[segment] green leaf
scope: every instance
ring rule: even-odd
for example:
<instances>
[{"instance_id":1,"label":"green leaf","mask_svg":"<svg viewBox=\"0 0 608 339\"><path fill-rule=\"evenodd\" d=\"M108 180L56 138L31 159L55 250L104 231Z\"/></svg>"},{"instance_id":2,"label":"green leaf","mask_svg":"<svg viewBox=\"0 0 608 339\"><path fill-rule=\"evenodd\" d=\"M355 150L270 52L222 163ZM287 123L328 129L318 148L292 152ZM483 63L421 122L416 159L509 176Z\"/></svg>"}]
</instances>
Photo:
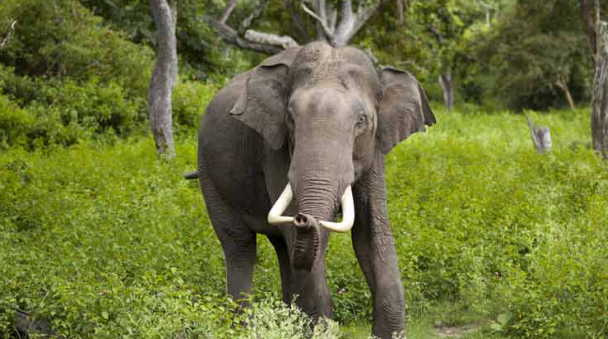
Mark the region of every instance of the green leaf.
<instances>
[{"instance_id":1,"label":"green leaf","mask_svg":"<svg viewBox=\"0 0 608 339\"><path fill-rule=\"evenodd\" d=\"M503 327L499 324L498 323L494 323L490 326L492 330L500 332L503 331Z\"/></svg>"},{"instance_id":2,"label":"green leaf","mask_svg":"<svg viewBox=\"0 0 608 339\"><path fill-rule=\"evenodd\" d=\"M500 314L497 319L500 325L501 323L502 327L506 326L511 319L512 317L512 313L510 312L507 312Z\"/></svg>"}]
</instances>

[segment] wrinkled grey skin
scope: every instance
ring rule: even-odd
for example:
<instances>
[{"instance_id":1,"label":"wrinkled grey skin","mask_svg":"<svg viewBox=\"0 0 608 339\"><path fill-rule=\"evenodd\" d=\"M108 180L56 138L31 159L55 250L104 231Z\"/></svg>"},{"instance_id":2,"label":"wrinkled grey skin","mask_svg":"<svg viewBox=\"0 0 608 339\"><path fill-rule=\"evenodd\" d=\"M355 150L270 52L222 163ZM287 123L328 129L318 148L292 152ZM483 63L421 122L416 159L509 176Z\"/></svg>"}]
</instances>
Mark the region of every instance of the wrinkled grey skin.
<instances>
[{"instance_id":1,"label":"wrinkled grey skin","mask_svg":"<svg viewBox=\"0 0 608 339\"><path fill-rule=\"evenodd\" d=\"M268 59L251 71L238 75L214 97L202 119L199 134L199 179L211 221L223 247L226 265L228 293L238 299L251 292L253 269L256 258L256 233L265 234L275 248L279 261L284 302L290 302L297 293L296 304L309 315L332 317L332 302L326 279L324 257L329 233L317 224L319 220L334 221L340 208L339 201L348 185L352 185L356 214L352 237L355 252L373 296L373 334L381 338L390 338L392 333L403 331L405 302L393 239L387 213L384 157L396 144L435 121L424 92L414 77L406 72L393 69L376 70L366 55L358 49L348 47L336 49L324 43L316 42L302 47L292 48ZM267 224L267 214L289 181L294 193L294 200L284 215L297 215L293 224L276 226Z\"/></svg>"}]
</instances>

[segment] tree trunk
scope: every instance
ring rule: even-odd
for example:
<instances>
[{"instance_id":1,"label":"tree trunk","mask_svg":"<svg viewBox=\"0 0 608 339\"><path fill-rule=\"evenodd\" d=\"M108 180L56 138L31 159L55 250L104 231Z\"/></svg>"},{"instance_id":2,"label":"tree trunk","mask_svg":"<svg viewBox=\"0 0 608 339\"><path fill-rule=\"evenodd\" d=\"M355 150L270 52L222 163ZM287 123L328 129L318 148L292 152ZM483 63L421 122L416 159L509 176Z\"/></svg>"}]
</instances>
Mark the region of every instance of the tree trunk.
<instances>
[{"instance_id":1,"label":"tree trunk","mask_svg":"<svg viewBox=\"0 0 608 339\"><path fill-rule=\"evenodd\" d=\"M397 13L398 17L397 22L399 26L403 25L404 19L404 7L403 0L396 0L397 8Z\"/></svg>"},{"instance_id":2,"label":"tree trunk","mask_svg":"<svg viewBox=\"0 0 608 339\"><path fill-rule=\"evenodd\" d=\"M598 43L598 27L600 20L600 11L599 0L580 0L581 15L583 22L587 28L587 32L591 54L592 59L597 64L599 56Z\"/></svg>"},{"instance_id":3,"label":"tree trunk","mask_svg":"<svg viewBox=\"0 0 608 339\"><path fill-rule=\"evenodd\" d=\"M597 39L598 57L595 67L595 71L593 95L592 108L593 108L591 125L592 129L593 145L595 150L605 158L608 158L608 83L607 79L608 73L608 23L604 22L600 22L599 26Z\"/></svg>"},{"instance_id":4,"label":"tree trunk","mask_svg":"<svg viewBox=\"0 0 608 339\"><path fill-rule=\"evenodd\" d=\"M450 70L443 72L439 77L439 83L443 91L444 102L446 107L447 112L451 112L453 108L454 99L453 86L453 81L452 76Z\"/></svg>"},{"instance_id":5,"label":"tree trunk","mask_svg":"<svg viewBox=\"0 0 608 339\"><path fill-rule=\"evenodd\" d=\"M149 110L152 130L158 154L163 154L170 158L174 157L175 153L172 124L172 91L176 81L178 68L176 46L176 38L177 0L151 0L152 13L157 30L157 57L152 76L149 91Z\"/></svg>"},{"instance_id":6,"label":"tree trunk","mask_svg":"<svg viewBox=\"0 0 608 339\"><path fill-rule=\"evenodd\" d=\"M558 78L556 82L556 86L560 88L564 93L571 110L575 110L575 105L567 84L567 82L563 80L562 76L558 77Z\"/></svg>"}]
</instances>

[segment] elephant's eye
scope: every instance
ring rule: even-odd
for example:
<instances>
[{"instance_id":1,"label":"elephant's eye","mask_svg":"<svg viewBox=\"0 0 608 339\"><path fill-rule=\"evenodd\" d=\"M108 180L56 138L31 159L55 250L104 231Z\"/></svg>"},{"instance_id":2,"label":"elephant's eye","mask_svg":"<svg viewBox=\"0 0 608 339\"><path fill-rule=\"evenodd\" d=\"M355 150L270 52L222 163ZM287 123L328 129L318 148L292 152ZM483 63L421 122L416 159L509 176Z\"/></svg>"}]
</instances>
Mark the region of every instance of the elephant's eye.
<instances>
[{"instance_id":1,"label":"elephant's eye","mask_svg":"<svg viewBox=\"0 0 608 339\"><path fill-rule=\"evenodd\" d=\"M365 115L360 115L358 118L356 125L356 126L360 128L360 127L364 127L367 121L367 119Z\"/></svg>"}]
</instances>

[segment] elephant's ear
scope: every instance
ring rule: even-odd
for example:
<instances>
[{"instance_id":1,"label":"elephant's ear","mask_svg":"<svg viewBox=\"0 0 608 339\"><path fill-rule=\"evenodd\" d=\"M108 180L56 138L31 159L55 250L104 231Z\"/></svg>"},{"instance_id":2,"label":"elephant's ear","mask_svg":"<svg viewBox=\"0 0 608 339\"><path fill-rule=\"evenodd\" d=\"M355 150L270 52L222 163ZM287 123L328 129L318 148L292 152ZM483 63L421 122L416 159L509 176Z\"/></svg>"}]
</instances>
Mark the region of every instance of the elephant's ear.
<instances>
[{"instance_id":1,"label":"elephant's ear","mask_svg":"<svg viewBox=\"0 0 608 339\"><path fill-rule=\"evenodd\" d=\"M383 86L383 93L381 102L379 103L378 118L377 139L380 151L385 154L389 153L394 146L414 133L425 130L425 125L433 125L436 121L425 93L423 89L415 77L408 72L392 68L384 68L381 72L381 79Z\"/></svg>"},{"instance_id":2,"label":"elephant's ear","mask_svg":"<svg viewBox=\"0 0 608 339\"><path fill-rule=\"evenodd\" d=\"M287 85L286 77L291 66L300 49L299 47L295 47L268 58L252 71L245 86L231 112L234 117L261 134L274 150L281 148L286 137L285 113L286 109Z\"/></svg>"}]
</instances>

